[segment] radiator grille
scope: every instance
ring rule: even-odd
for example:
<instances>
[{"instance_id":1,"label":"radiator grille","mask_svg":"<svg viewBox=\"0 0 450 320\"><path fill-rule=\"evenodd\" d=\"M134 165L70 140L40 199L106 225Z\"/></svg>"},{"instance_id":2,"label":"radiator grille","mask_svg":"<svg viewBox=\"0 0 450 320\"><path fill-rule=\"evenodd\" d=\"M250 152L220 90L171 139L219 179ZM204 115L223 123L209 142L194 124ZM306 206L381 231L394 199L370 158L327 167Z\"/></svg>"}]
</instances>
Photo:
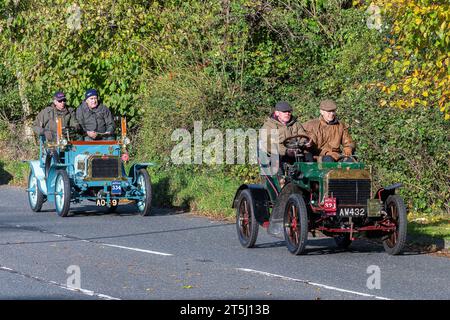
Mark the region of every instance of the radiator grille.
<instances>
[{"instance_id":1,"label":"radiator grille","mask_svg":"<svg viewBox=\"0 0 450 320\"><path fill-rule=\"evenodd\" d=\"M369 179L330 179L328 185L328 193L331 197L332 194L337 200L337 205L367 205L367 199L370 199L370 190L371 184Z\"/></svg>"},{"instance_id":2,"label":"radiator grille","mask_svg":"<svg viewBox=\"0 0 450 320\"><path fill-rule=\"evenodd\" d=\"M92 178L117 178L119 170L119 158L115 157L101 158L103 157L94 157L91 162Z\"/></svg>"}]
</instances>

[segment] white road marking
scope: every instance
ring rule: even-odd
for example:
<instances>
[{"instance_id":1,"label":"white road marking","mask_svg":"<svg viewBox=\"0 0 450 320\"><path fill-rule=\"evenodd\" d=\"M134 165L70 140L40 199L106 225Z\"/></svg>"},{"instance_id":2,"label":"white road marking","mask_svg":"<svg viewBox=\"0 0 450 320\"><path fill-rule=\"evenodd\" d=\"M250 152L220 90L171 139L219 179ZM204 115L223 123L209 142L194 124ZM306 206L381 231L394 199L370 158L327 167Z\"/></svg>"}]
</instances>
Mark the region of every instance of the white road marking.
<instances>
[{"instance_id":1,"label":"white road marking","mask_svg":"<svg viewBox=\"0 0 450 320\"><path fill-rule=\"evenodd\" d=\"M72 240L84 242L111 247L119 248L139 252L152 254L164 256L173 256L173 254L143 249L130 247L122 246L111 244L93 241L92 240L76 238L71 236L48 231L46 230L40 230L40 232L52 235L59 238L68 238ZM17 228L21 228L23 226L19 225L16 225Z\"/></svg>"},{"instance_id":2,"label":"white road marking","mask_svg":"<svg viewBox=\"0 0 450 320\"><path fill-rule=\"evenodd\" d=\"M320 287L326 289L342 292L347 293L358 295L366 297L369 297L382 300L392 300L389 298L383 297L364 293L350 290L343 289L327 285L317 283L306 280L298 279L284 276L256 270L244 268L237 268L237 270L238 270L251 273L259 274L270 277L277 278L289 281L293 281L308 284L314 286Z\"/></svg>"},{"instance_id":3,"label":"white road marking","mask_svg":"<svg viewBox=\"0 0 450 320\"><path fill-rule=\"evenodd\" d=\"M154 254L158 255L167 256L173 256L173 254L166 253L155 251L147 250L136 248L122 246L110 244L104 243L97 243L97 244L110 247L125 249L140 252Z\"/></svg>"},{"instance_id":4,"label":"white road marking","mask_svg":"<svg viewBox=\"0 0 450 320\"><path fill-rule=\"evenodd\" d=\"M99 293L93 292L95 291L85 289L72 287L61 284L54 281L46 280L45 279L27 274L22 273L13 269L2 266L0 266L0 270L6 271L10 273L16 274L21 276L27 278L54 285L60 288L70 291L74 292L78 292L82 294L107 300L122 300L105 294Z\"/></svg>"}]
</instances>

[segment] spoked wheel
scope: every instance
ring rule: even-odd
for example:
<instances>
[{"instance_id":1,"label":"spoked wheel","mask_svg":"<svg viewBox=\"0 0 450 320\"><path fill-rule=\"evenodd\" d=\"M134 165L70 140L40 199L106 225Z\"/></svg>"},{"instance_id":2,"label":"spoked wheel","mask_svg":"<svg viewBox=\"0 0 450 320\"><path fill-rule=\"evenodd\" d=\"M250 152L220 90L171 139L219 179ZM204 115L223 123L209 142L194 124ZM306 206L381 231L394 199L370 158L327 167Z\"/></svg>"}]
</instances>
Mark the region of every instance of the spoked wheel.
<instances>
[{"instance_id":1,"label":"spoked wheel","mask_svg":"<svg viewBox=\"0 0 450 320\"><path fill-rule=\"evenodd\" d=\"M56 177L55 188L55 205L57 214L62 217L66 217L69 214L71 195L71 190L69 178L67 172L62 170L59 170Z\"/></svg>"},{"instance_id":2,"label":"spoked wheel","mask_svg":"<svg viewBox=\"0 0 450 320\"><path fill-rule=\"evenodd\" d=\"M342 249L346 249L351 245L352 241L350 238L350 234L346 233L334 237L335 242L338 248Z\"/></svg>"},{"instance_id":3,"label":"spoked wheel","mask_svg":"<svg viewBox=\"0 0 450 320\"><path fill-rule=\"evenodd\" d=\"M152 189L151 184L150 177L146 169L143 168L138 170L137 177L136 182L137 180L137 186L139 191L141 195L141 199L136 202L137 207L139 212L141 216L146 216L150 215L151 211Z\"/></svg>"},{"instance_id":4,"label":"spoked wheel","mask_svg":"<svg viewBox=\"0 0 450 320\"><path fill-rule=\"evenodd\" d=\"M386 211L391 220L396 226L396 230L390 234L388 238L383 241L383 245L386 252L392 255L398 255L402 250L404 246L406 241L407 227L407 219L406 208L402 199L402 198L397 195L392 195L387 198L386 203Z\"/></svg>"},{"instance_id":5,"label":"spoked wheel","mask_svg":"<svg viewBox=\"0 0 450 320\"><path fill-rule=\"evenodd\" d=\"M254 201L250 191L247 189L241 191L238 200L236 210L236 225L238 237L240 242L243 247L249 248L254 247L255 243L257 239L259 229L259 225L255 217Z\"/></svg>"},{"instance_id":6,"label":"spoked wheel","mask_svg":"<svg viewBox=\"0 0 450 320\"><path fill-rule=\"evenodd\" d=\"M288 199L284 214L284 234L286 242L287 247L290 252L295 255L299 255L303 253L306 245L308 232L308 222L307 211L305 203L303 198L301 194L293 193Z\"/></svg>"},{"instance_id":7,"label":"spoked wheel","mask_svg":"<svg viewBox=\"0 0 450 320\"><path fill-rule=\"evenodd\" d=\"M30 206L32 210L32 211L37 212L41 211L42 206L45 200L44 198L44 194L42 192L39 188L38 184L38 180L33 171L34 170L31 170L29 175L28 184L28 198Z\"/></svg>"}]
</instances>

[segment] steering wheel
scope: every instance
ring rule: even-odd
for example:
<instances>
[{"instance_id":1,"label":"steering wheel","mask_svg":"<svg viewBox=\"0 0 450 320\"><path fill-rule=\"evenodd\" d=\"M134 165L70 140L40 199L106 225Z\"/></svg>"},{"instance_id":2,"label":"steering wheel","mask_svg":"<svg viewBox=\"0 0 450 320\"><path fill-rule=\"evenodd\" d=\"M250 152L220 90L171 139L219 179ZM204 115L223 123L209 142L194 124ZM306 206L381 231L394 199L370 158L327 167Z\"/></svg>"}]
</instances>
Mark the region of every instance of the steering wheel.
<instances>
[{"instance_id":1,"label":"steering wheel","mask_svg":"<svg viewBox=\"0 0 450 320\"><path fill-rule=\"evenodd\" d=\"M77 137L79 134L79 128L70 126L66 126L62 128L62 136L65 138L71 138L67 140L74 140L73 138Z\"/></svg>"},{"instance_id":2,"label":"steering wheel","mask_svg":"<svg viewBox=\"0 0 450 320\"><path fill-rule=\"evenodd\" d=\"M285 139L282 143L287 149L304 149L304 148L307 144L311 142L311 138L306 135L302 134L297 134L299 135L292 136Z\"/></svg>"},{"instance_id":3,"label":"steering wheel","mask_svg":"<svg viewBox=\"0 0 450 320\"><path fill-rule=\"evenodd\" d=\"M358 157L355 155L345 156L347 155L341 154L340 154L338 159L337 162L343 162L343 160L349 158L353 160L353 162L358 162Z\"/></svg>"}]
</instances>

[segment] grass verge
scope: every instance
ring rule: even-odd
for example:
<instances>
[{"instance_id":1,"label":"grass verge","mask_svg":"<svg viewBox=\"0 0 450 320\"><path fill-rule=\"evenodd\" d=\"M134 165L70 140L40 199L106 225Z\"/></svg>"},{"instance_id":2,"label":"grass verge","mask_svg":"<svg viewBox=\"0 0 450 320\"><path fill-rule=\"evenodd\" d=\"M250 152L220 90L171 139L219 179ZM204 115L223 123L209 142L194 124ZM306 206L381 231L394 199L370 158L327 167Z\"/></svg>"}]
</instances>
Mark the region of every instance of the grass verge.
<instances>
[{"instance_id":1,"label":"grass verge","mask_svg":"<svg viewBox=\"0 0 450 320\"><path fill-rule=\"evenodd\" d=\"M23 187L27 186L27 182L29 171L29 164L25 162L19 161L15 161L0 159L0 185L11 185Z\"/></svg>"},{"instance_id":2,"label":"grass verge","mask_svg":"<svg viewBox=\"0 0 450 320\"><path fill-rule=\"evenodd\" d=\"M202 215L218 218L223 218L230 217L235 213L231 207L232 201L236 191L240 184L238 180L226 176L222 173L215 173L211 174L203 173L196 173L179 169L166 171L156 171L151 174L152 180L154 199L154 205L166 207L169 206L178 207L198 213Z\"/></svg>"}]
</instances>

